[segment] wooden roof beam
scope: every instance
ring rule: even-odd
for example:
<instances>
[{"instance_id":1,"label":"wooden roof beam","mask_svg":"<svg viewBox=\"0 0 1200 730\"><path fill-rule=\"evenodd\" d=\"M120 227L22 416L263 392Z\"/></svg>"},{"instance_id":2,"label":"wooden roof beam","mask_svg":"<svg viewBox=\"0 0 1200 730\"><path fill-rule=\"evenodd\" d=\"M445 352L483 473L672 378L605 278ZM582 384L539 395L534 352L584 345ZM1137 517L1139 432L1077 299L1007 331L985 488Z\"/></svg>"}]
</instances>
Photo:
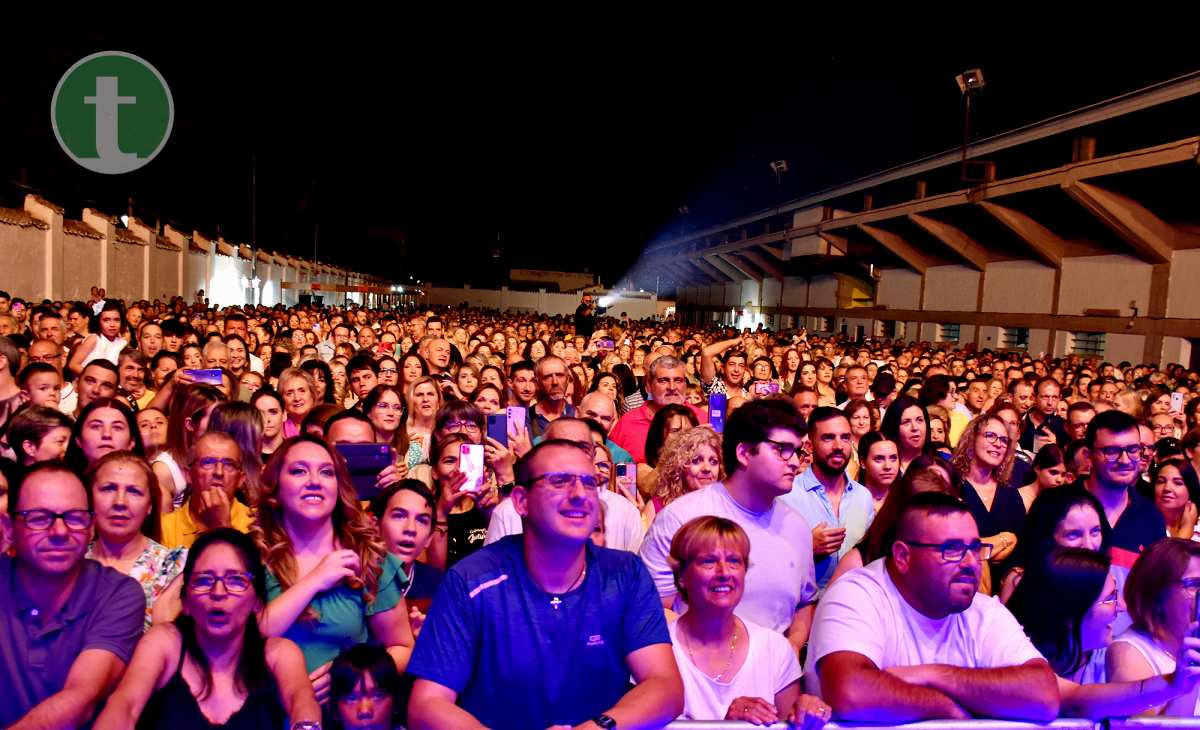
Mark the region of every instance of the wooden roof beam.
<instances>
[{"instance_id":1,"label":"wooden roof beam","mask_svg":"<svg viewBox=\"0 0 1200 730\"><path fill-rule=\"evenodd\" d=\"M987 201L978 201L980 208L992 216L1025 242L1044 263L1056 268L1061 268L1066 241L1025 213Z\"/></svg>"},{"instance_id":2,"label":"wooden roof beam","mask_svg":"<svg viewBox=\"0 0 1200 730\"><path fill-rule=\"evenodd\" d=\"M1127 196L1081 181L1065 182L1061 188L1071 197L1132 247L1140 258L1150 263L1166 263L1170 261L1180 234L1175 228Z\"/></svg>"},{"instance_id":3,"label":"wooden roof beam","mask_svg":"<svg viewBox=\"0 0 1200 730\"><path fill-rule=\"evenodd\" d=\"M747 249L740 254L745 260L757 267L768 276L782 281L785 276L784 272L779 268L765 256L753 250Z\"/></svg>"},{"instance_id":4,"label":"wooden roof beam","mask_svg":"<svg viewBox=\"0 0 1200 730\"><path fill-rule=\"evenodd\" d=\"M731 281L743 281L749 277L734 267L717 255L709 255L698 259L721 273Z\"/></svg>"},{"instance_id":5,"label":"wooden roof beam","mask_svg":"<svg viewBox=\"0 0 1200 730\"><path fill-rule=\"evenodd\" d=\"M758 246L779 261L786 261L790 260L790 256L791 250L790 241L786 240L781 243L765 243Z\"/></svg>"},{"instance_id":6,"label":"wooden roof beam","mask_svg":"<svg viewBox=\"0 0 1200 730\"><path fill-rule=\"evenodd\" d=\"M931 264L929 257L923 253L905 239L897 234L874 226L863 224L858 227L883 247L895 255L920 274L924 275Z\"/></svg>"},{"instance_id":7,"label":"wooden roof beam","mask_svg":"<svg viewBox=\"0 0 1200 730\"><path fill-rule=\"evenodd\" d=\"M911 214L906 217L912 222L954 251L970 266L980 271L984 271L990 258L985 248L962 230L950 224L918 214Z\"/></svg>"},{"instance_id":8,"label":"wooden roof beam","mask_svg":"<svg viewBox=\"0 0 1200 730\"><path fill-rule=\"evenodd\" d=\"M713 279L714 283L727 283L731 281L740 281L741 277L731 273L727 273L724 269L719 268L704 258L695 258L691 259L682 259L704 272ZM726 265L722 262L723 267L731 268Z\"/></svg>"},{"instance_id":9,"label":"wooden roof beam","mask_svg":"<svg viewBox=\"0 0 1200 730\"><path fill-rule=\"evenodd\" d=\"M751 266L747 265L743 260L735 256L727 254L724 254L717 257L746 277L757 282L762 282L762 275Z\"/></svg>"}]
</instances>

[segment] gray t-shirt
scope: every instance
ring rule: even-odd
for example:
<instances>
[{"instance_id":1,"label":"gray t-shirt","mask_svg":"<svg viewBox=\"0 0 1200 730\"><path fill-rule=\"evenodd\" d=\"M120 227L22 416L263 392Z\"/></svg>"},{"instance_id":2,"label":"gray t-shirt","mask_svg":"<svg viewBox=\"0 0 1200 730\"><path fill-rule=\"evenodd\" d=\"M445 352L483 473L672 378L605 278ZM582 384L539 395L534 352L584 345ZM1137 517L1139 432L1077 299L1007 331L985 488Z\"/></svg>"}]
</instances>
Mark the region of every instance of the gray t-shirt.
<instances>
[{"instance_id":1,"label":"gray t-shirt","mask_svg":"<svg viewBox=\"0 0 1200 730\"><path fill-rule=\"evenodd\" d=\"M76 585L59 615L43 621L34 602L23 589L16 577L14 560L0 555L0 698L0 728L16 722L45 699L62 690L73 662L85 649L107 650L125 663L129 663L136 643L142 636L146 599L143 590L134 579L92 560L84 559Z\"/></svg>"}]
</instances>

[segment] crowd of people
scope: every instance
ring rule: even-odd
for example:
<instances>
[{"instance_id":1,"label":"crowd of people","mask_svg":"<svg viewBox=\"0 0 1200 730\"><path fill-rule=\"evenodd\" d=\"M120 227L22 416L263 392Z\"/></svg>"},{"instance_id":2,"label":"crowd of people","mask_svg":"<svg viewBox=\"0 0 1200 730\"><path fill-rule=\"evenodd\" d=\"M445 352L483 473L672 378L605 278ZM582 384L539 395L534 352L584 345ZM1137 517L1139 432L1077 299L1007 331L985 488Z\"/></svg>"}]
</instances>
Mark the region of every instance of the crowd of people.
<instances>
[{"instance_id":1,"label":"crowd of people","mask_svg":"<svg viewBox=\"0 0 1200 730\"><path fill-rule=\"evenodd\" d=\"M0 292L0 556L0 727L209 728L659 727L677 718L789 724L815 730L830 721L882 723L977 718L1046 721L1059 717L1194 716L1200 706L1200 477L1200 375L1179 364L1133 364L882 340L861 342L798 331L743 330L606 316L585 293L573 318L444 307L419 311L317 306L212 308L200 299L125 303L94 289L89 302L31 302Z\"/></svg>"}]
</instances>

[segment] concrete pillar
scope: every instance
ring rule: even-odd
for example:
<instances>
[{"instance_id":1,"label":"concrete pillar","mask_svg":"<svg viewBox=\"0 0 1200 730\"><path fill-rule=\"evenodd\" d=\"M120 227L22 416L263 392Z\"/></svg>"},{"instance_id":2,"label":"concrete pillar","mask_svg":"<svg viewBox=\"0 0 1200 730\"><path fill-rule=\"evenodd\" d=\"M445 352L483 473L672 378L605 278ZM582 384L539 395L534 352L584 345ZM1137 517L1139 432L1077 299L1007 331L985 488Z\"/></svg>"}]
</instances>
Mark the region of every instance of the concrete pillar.
<instances>
[{"instance_id":1,"label":"concrete pillar","mask_svg":"<svg viewBox=\"0 0 1200 730\"><path fill-rule=\"evenodd\" d=\"M84 208L82 217L84 222L102 234L100 266L100 281L97 286L104 289L108 289L109 254L115 241L115 226L112 219L90 208Z\"/></svg>"},{"instance_id":2,"label":"concrete pillar","mask_svg":"<svg viewBox=\"0 0 1200 730\"><path fill-rule=\"evenodd\" d=\"M52 300L59 297L63 291L63 264L64 248L63 209L35 195L26 195L23 208L30 216L47 224L48 228L44 232L44 247L43 298Z\"/></svg>"},{"instance_id":3,"label":"concrete pillar","mask_svg":"<svg viewBox=\"0 0 1200 730\"><path fill-rule=\"evenodd\" d=\"M180 295L187 296L183 290L184 284L184 264L185 258L188 252L188 243L187 238L182 232L167 224L164 228L164 237L169 241L180 248L176 255L176 275L177 283L175 289Z\"/></svg>"}]
</instances>

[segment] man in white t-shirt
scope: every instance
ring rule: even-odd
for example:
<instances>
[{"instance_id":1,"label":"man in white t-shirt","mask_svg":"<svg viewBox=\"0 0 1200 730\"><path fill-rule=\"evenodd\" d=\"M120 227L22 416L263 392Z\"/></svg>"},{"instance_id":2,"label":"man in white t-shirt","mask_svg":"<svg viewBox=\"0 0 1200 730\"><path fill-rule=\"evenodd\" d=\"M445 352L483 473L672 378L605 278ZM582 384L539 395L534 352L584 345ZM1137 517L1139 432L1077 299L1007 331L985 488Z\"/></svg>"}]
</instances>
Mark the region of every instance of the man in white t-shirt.
<instances>
[{"instance_id":1,"label":"man in white t-shirt","mask_svg":"<svg viewBox=\"0 0 1200 730\"><path fill-rule=\"evenodd\" d=\"M644 535L640 512L626 497L603 488L599 494L604 507L605 546L614 549L638 552ZM603 442L603 431L598 437L584 419L564 416L552 421L545 431L544 439L564 439L580 444L592 452L597 441ZM492 512L484 545L493 543L508 535L521 534L523 530L522 520L510 498L505 498Z\"/></svg>"},{"instance_id":2,"label":"man in white t-shirt","mask_svg":"<svg viewBox=\"0 0 1200 730\"><path fill-rule=\"evenodd\" d=\"M997 599L977 592L981 568L991 548L980 541L977 526L963 503L938 491L918 494L901 508L889 556L847 573L831 584L817 608L807 661L806 682L809 693L818 694L833 707L835 718L843 721L901 723L932 719L981 717L1046 722L1058 716L1059 700L1056 677L1009 611Z\"/></svg>"},{"instance_id":3,"label":"man in white t-shirt","mask_svg":"<svg viewBox=\"0 0 1200 730\"><path fill-rule=\"evenodd\" d=\"M658 513L643 542L640 553L656 584L665 607L681 612L686 609L679 598L668 558L673 537L682 525L694 517L705 515L723 516L739 524L749 535L752 559L746 575L744 596L736 611L739 616L781 633L785 633L797 652L807 641L817 594L813 555L812 531L805 518L776 498L790 492L802 458L800 447L807 430L794 404L788 398L778 397L752 401L738 408L727 420L723 437L723 459L728 476L724 483L716 483L678 498Z\"/></svg>"}]
</instances>

